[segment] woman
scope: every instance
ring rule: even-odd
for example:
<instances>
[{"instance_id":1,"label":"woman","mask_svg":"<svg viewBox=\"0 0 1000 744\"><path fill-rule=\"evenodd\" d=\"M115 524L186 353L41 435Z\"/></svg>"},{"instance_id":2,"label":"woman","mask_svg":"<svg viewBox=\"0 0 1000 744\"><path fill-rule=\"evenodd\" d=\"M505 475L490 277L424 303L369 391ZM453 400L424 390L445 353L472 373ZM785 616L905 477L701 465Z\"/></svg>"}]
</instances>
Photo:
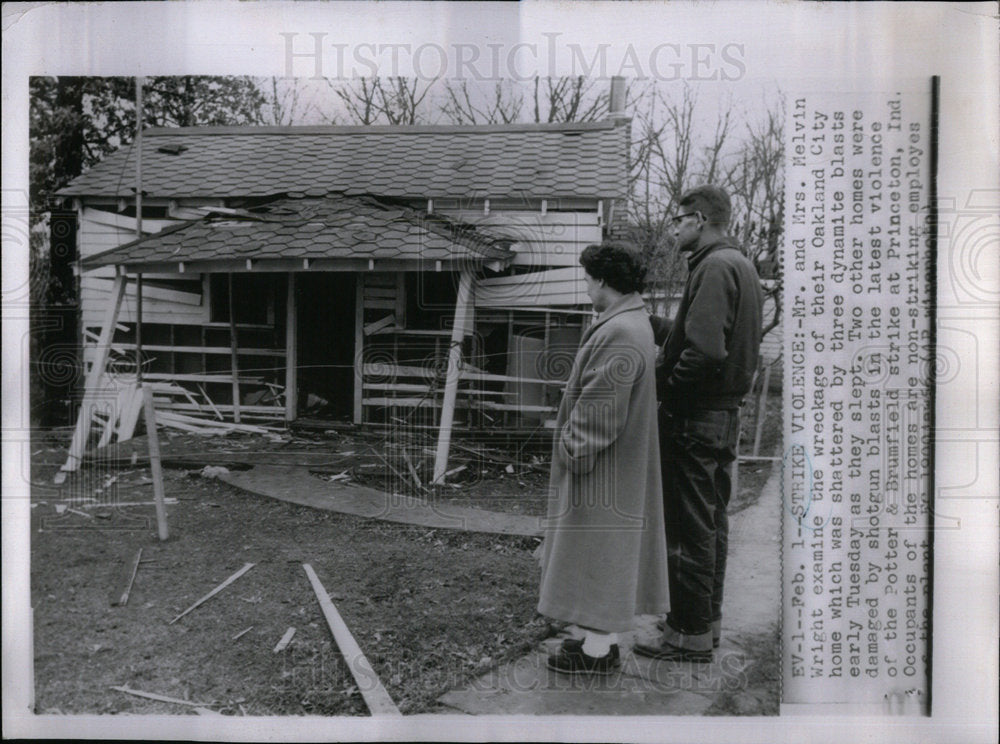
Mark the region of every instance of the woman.
<instances>
[{"instance_id":1,"label":"woman","mask_svg":"<svg viewBox=\"0 0 1000 744\"><path fill-rule=\"evenodd\" d=\"M645 272L638 251L624 243L608 243L586 247L579 260L586 273L587 291L598 317L582 338L557 416L542 567L539 613L579 626L585 637L566 640L548 662L550 669L571 674L610 674L620 666L617 634L632 629L636 614L660 614L667 610L667 581L654 374L655 347L647 311L639 294Z\"/></svg>"}]
</instances>

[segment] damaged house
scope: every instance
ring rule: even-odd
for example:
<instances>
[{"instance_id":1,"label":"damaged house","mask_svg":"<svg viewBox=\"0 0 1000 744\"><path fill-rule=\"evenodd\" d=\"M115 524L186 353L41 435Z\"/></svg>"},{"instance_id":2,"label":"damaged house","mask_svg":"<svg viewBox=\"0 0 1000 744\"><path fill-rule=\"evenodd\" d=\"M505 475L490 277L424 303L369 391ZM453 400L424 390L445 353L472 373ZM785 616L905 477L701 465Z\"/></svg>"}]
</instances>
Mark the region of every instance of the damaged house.
<instances>
[{"instance_id":1,"label":"damaged house","mask_svg":"<svg viewBox=\"0 0 1000 744\"><path fill-rule=\"evenodd\" d=\"M311 416L363 424L428 428L440 432L436 472L443 472L451 429L539 428L551 423L583 328L592 316L578 260L580 252L623 226L628 157L628 120L618 116L603 122L549 125L332 127L235 127L146 130L138 147L124 147L59 192L76 213L84 359L89 371L70 464L90 445L130 437L140 405L135 391L136 347L141 346L143 382L153 387L163 424L186 430L265 426ZM136 172L142 182L137 240Z\"/></svg>"}]
</instances>

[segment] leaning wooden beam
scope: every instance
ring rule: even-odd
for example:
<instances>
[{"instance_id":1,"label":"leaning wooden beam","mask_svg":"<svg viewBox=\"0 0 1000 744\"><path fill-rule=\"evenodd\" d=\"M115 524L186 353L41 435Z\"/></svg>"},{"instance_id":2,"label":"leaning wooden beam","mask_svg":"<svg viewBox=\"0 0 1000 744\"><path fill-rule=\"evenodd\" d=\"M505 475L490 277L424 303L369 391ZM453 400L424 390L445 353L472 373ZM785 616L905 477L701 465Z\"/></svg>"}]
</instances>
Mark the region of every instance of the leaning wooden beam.
<instances>
[{"instance_id":1,"label":"leaning wooden beam","mask_svg":"<svg viewBox=\"0 0 1000 744\"><path fill-rule=\"evenodd\" d=\"M460 376L462 359L461 348L464 337L472 320L472 272L467 269L461 272L456 305L455 316L449 351L448 364L438 442L434 468L433 483L437 484L442 482L447 469L451 433L454 417L455 403Z\"/></svg>"},{"instance_id":2,"label":"leaning wooden beam","mask_svg":"<svg viewBox=\"0 0 1000 744\"><path fill-rule=\"evenodd\" d=\"M151 471L158 528L159 539L164 542L168 537L168 530L166 518L162 469L152 388L147 386L142 388L144 415L148 444Z\"/></svg>"},{"instance_id":3,"label":"leaning wooden beam","mask_svg":"<svg viewBox=\"0 0 1000 744\"><path fill-rule=\"evenodd\" d=\"M91 411L97 396L98 382L104 373L116 324L124 295L126 278L121 274L117 274L113 282L109 304L106 311L96 349L96 356L86 378L83 397L76 426L69 449L67 460L55 477L56 485L65 481L67 472L73 472L79 468L88 437L90 433Z\"/></svg>"},{"instance_id":4,"label":"leaning wooden beam","mask_svg":"<svg viewBox=\"0 0 1000 744\"><path fill-rule=\"evenodd\" d=\"M396 318L395 314L390 314L378 320L367 324L363 328L364 335L371 335L396 323Z\"/></svg>"},{"instance_id":5,"label":"leaning wooden beam","mask_svg":"<svg viewBox=\"0 0 1000 744\"><path fill-rule=\"evenodd\" d=\"M402 715L353 637L310 564L302 564L305 570L327 622L343 657L357 682L357 686L373 716L384 715Z\"/></svg>"},{"instance_id":6,"label":"leaning wooden beam","mask_svg":"<svg viewBox=\"0 0 1000 744\"><path fill-rule=\"evenodd\" d=\"M297 321L295 287L295 276L294 272L289 272L287 282L286 319L286 363L285 386L285 420L290 422L295 420L297 413Z\"/></svg>"},{"instance_id":7,"label":"leaning wooden beam","mask_svg":"<svg viewBox=\"0 0 1000 744\"><path fill-rule=\"evenodd\" d=\"M119 443L130 440L132 437L141 411L143 406L143 394L142 389L135 387L130 387L131 396L128 400L127 406L122 412L119 421L117 436L117 440Z\"/></svg>"},{"instance_id":8,"label":"leaning wooden beam","mask_svg":"<svg viewBox=\"0 0 1000 744\"><path fill-rule=\"evenodd\" d=\"M233 292L233 276L231 272L228 275L228 299L229 321L232 376L233 416L234 423L240 423L240 388L238 374L238 360L236 326L234 313Z\"/></svg>"},{"instance_id":9,"label":"leaning wooden beam","mask_svg":"<svg viewBox=\"0 0 1000 744\"><path fill-rule=\"evenodd\" d=\"M255 566L255 563L246 563L243 567L232 575L211 591L202 597L167 624L173 624L183 617L220 592Z\"/></svg>"}]
</instances>

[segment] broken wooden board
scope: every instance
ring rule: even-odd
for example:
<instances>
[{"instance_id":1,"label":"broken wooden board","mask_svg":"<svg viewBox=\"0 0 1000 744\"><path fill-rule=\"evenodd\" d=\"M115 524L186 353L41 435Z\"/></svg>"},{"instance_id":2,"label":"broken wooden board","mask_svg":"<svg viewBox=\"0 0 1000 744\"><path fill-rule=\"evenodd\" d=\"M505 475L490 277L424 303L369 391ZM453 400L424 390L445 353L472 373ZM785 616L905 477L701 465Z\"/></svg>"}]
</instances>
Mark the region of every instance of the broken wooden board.
<instances>
[{"instance_id":1,"label":"broken wooden board","mask_svg":"<svg viewBox=\"0 0 1000 744\"><path fill-rule=\"evenodd\" d=\"M331 600L328 594L310 564L302 564L305 570L332 634L344 659L357 682L357 686L373 716L386 715L398 716L402 714L384 687Z\"/></svg>"},{"instance_id":2,"label":"broken wooden board","mask_svg":"<svg viewBox=\"0 0 1000 744\"><path fill-rule=\"evenodd\" d=\"M296 628L292 627L289 627L273 649L273 653L279 653L285 650L290 643L296 632Z\"/></svg>"},{"instance_id":3,"label":"broken wooden board","mask_svg":"<svg viewBox=\"0 0 1000 744\"><path fill-rule=\"evenodd\" d=\"M173 624L186 615L217 594L244 574L256 565L253 563L246 563L242 568L232 575L211 591L202 597L172 620L167 624Z\"/></svg>"},{"instance_id":4,"label":"broken wooden board","mask_svg":"<svg viewBox=\"0 0 1000 744\"><path fill-rule=\"evenodd\" d=\"M177 704L205 709L211 704L189 701L162 695L132 689L125 686L110 686L111 689L135 696L158 701Z\"/></svg>"},{"instance_id":5,"label":"broken wooden board","mask_svg":"<svg viewBox=\"0 0 1000 744\"><path fill-rule=\"evenodd\" d=\"M431 503L425 500L385 492L361 486L321 480L311 475L307 467L294 468L259 465L246 471L234 472L221 476L220 480L250 492L295 504L368 518L440 529L454 529L475 532L529 536L540 536L543 530L543 517L516 515L442 503Z\"/></svg>"},{"instance_id":6,"label":"broken wooden board","mask_svg":"<svg viewBox=\"0 0 1000 744\"><path fill-rule=\"evenodd\" d=\"M125 575L126 580L124 588L120 591L113 593L111 601L111 606L123 606L127 604L137 573L142 556L142 548L139 548L137 553L130 565L128 565Z\"/></svg>"}]
</instances>

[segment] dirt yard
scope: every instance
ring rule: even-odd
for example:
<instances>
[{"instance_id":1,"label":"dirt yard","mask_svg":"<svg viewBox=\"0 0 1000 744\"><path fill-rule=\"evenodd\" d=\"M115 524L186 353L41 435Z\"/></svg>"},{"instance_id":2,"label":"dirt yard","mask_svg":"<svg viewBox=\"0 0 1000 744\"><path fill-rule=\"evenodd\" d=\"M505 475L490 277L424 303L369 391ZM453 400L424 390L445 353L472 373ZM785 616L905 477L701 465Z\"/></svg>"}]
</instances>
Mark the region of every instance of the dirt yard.
<instances>
[{"instance_id":1,"label":"dirt yard","mask_svg":"<svg viewBox=\"0 0 1000 744\"><path fill-rule=\"evenodd\" d=\"M239 468L274 457L309 460L317 478L345 473L366 485L377 485L379 469L361 466L380 461L378 436L338 432L305 434L292 438L229 435L224 437L163 436L170 540L157 541L150 475L140 439L95 463L58 489L49 484L65 453L66 432L39 435L33 454L31 593L34 610L36 710L41 713L193 713L193 706L148 700L110 689L115 685L191 701L227 715L367 715L367 709L331 635L301 564L310 563L394 701L404 713L434 712L442 693L528 651L550 632L549 624L535 613L539 570L532 554L539 539L430 529L371 520L298 506L251 494L198 474L207 461ZM466 468L455 476L456 486L425 494L425 498L524 514L543 514L547 464L543 455L509 451L480 459L469 453ZM769 472L769 464L744 464L732 511L752 504ZM256 566L213 598L173 624L172 619L248 562ZM143 556L127 606L112 607L109 599L124 589L128 565L141 547ZM272 650L290 626L297 630L285 651ZM731 713L738 702L719 701L714 713ZM777 443L771 430L762 451L772 453ZM146 503L109 509L109 501ZM776 685L766 668L759 684ZM777 638L771 651L777 665Z\"/></svg>"}]
</instances>

